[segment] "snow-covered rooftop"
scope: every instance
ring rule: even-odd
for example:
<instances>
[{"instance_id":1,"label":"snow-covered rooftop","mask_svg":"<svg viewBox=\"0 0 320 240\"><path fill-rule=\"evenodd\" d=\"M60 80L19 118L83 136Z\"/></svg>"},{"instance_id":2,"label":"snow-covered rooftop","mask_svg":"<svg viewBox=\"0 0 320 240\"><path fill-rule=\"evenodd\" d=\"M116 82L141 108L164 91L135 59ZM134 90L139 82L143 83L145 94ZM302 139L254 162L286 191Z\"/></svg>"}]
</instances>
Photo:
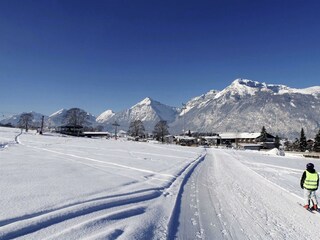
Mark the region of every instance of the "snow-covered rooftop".
<instances>
[{"instance_id":1,"label":"snow-covered rooftop","mask_svg":"<svg viewBox=\"0 0 320 240\"><path fill-rule=\"evenodd\" d=\"M260 133L245 133L229 132L227 133L222 133L218 135L222 138L220 139L254 139L260 136L262 134Z\"/></svg>"}]
</instances>

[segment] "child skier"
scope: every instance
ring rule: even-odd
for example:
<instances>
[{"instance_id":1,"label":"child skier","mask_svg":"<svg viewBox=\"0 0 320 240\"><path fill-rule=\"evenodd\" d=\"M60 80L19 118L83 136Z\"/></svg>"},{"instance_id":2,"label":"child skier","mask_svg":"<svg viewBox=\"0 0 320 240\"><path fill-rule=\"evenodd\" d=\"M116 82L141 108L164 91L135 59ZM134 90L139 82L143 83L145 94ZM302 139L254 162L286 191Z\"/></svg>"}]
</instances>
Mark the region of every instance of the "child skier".
<instances>
[{"instance_id":1,"label":"child skier","mask_svg":"<svg viewBox=\"0 0 320 240\"><path fill-rule=\"evenodd\" d=\"M317 210L318 211L317 203L316 190L318 189L319 183L319 176L317 172L315 171L313 163L309 163L306 165L306 169L303 174L301 178L300 185L303 190L304 188L304 193L305 203L304 208L309 209ZM310 201L310 200L311 200L313 204L312 209L310 205L309 207Z\"/></svg>"}]
</instances>

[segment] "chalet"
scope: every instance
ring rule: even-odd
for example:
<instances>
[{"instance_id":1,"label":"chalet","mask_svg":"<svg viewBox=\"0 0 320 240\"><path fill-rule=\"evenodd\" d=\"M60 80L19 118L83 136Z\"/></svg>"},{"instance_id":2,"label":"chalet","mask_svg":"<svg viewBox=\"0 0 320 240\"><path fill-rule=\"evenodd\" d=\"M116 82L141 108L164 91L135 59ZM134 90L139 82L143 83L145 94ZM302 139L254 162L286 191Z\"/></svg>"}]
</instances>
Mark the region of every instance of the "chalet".
<instances>
[{"instance_id":1,"label":"chalet","mask_svg":"<svg viewBox=\"0 0 320 240\"><path fill-rule=\"evenodd\" d=\"M84 136L83 133L83 126L79 125L67 125L63 126L59 126L56 131L57 132L63 134L75 136Z\"/></svg>"},{"instance_id":2,"label":"chalet","mask_svg":"<svg viewBox=\"0 0 320 240\"><path fill-rule=\"evenodd\" d=\"M167 135L165 136L164 137L164 142L169 143L173 143L175 138L173 135Z\"/></svg>"},{"instance_id":3,"label":"chalet","mask_svg":"<svg viewBox=\"0 0 320 240\"><path fill-rule=\"evenodd\" d=\"M213 136L201 136L199 139L199 144L202 145L220 145L221 139L221 137L217 135Z\"/></svg>"},{"instance_id":4,"label":"chalet","mask_svg":"<svg viewBox=\"0 0 320 240\"><path fill-rule=\"evenodd\" d=\"M197 139L195 137L183 136L175 136L176 142L176 143L181 145L184 146L188 146L197 145Z\"/></svg>"},{"instance_id":5,"label":"chalet","mask_svg":"<svg viewBox=\"0 0 320 240\"><path fill-rule=\"evenodd\" d=\"M118 137L124 137L122 138L127 137L127 132L123 130L120 130L117 134Z\"/></svg>"},{"instance_id":6,"label":"chalet","mask_svg":"<svg viewBox=\"0 0 320 240\"><path fill-rule=\"evenodd\" d=\"M274 148L275 146L275 137L270 134L267 134L267 136L266 141L262 142L262 138L261 133L221 133L219 135L221 139L221 144L228 146L232 145L236 145L237 147L241 147L245 149L259 150L263 148L270 149Z\"/></svg>"}]
</instances>

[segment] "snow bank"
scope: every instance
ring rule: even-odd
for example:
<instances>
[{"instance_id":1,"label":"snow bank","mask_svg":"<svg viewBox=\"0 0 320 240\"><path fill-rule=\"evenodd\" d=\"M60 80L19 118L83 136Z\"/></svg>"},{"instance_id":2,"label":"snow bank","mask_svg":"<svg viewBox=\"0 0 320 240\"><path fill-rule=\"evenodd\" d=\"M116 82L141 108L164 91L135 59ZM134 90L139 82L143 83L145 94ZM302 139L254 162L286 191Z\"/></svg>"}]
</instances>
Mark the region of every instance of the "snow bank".
<instances>
[{"instance_id":1,"label":"snow bank","mask_svg":"<svg viewBox=\"0 0 320 240\"><path fill-rule=\"evenodd\" d=\"M285 152L282 150L276 149L278 148L274 148L266 152L265 153L265 154L279 156L285 156Z\"/></svg>"}]
</instances>

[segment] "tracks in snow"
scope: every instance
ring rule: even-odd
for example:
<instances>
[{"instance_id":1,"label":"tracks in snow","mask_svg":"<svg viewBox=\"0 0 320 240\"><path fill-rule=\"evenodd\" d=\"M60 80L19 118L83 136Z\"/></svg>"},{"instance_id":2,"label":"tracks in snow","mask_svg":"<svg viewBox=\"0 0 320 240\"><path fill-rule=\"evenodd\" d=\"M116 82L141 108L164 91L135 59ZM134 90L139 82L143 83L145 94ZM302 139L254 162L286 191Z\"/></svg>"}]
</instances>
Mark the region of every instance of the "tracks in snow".
<instances>
[{"instance_id":1,"label":"tracks in snow","mask_svg":"<svg viewBox=\"0 0 320 240\"><path fill-rule=\"evenodd\" d=\"M305 239L312 239L313 232L319 232L317 224L319 218L311 219L309 215L305 213L305 210L296 206L297 197L284 190L283 188L267 180L240 162L233 154L219 150L209 150L210 152L205 159L194 172L185 186L181 202L181 209L179 219L175 222L180 224L171 239L271 239L292 239L296 240Z\"/></svg>"},{"instance_id":2,"label":"tracks in snow","mask_svg":"<svg viewBox=\"0 0 320 240\"><path fill-rule=\"evenodd\" d=\"M161 181L163 177L167 178L167 184L152 188L147 188L134 192L96 198L70 204L53 209L49 209L9 219L1 220L0 225L1 229L0 234L0 239L12 239L16 238L27 239L33 238L38 239L78 239L82 238L91 239L115 239L121 236L126 236L127 232L132 232L137 231L128 227L128 219L138 219L143 220L145 215L151 215L155 212L159 212L159 206L170 203L174 207L177 193L180 193L181 184L185 182L183 179L190 176L192 171L198 163L205 157L203 155L189 163L174 176L167 174L150 171L143 169L125 166L117 164L117 167L123 167L135 171L140 171L149 174L151 178L159 177ZM144 227L150 239L155 238L160 238L164 239L167 234L166 230L171 228L167 221L162 221L169 218L171 213L161 212L158 216L153 218L151 222ZM95 159L79 156L72 154L66 154L48 149L32 147L41 150L50 152L57 155L62 155L91 162L102 162ZM160 233L156 233L157 229L162 229ZM133 220L136 224L138 224L139 220Z\"/></svg>"},{"instance_id":3,"label":"tracks in snow","mask_svg":"<svg viewBox=\"0 0 320 240\"><path fill-rule=\"evenodd\" d=\"M70 234L76 230L74 229L87 228L98 223L103 223L130 217L144 213L148 207L142 203L158 197L163 193L158 190L147 190L149 191L135 193L114 197L101 198L72 205L63 207L43 213L35 213L34 215L22 216L18 218L5 221L2 221L1 228L0 239L12 239L32 233L56 224L60 224L68 220L74 219L97 212L101 212L101 215L92 219L86 219L82 222L77 224L69 229L62 231L58 235ZM121 210L108 212L108 210L121 206ZM53 238L60 239L57 235ZM133 204L139 206L129 206Z\"/></svg>"},{"instance_id":4,"label":"tracks in snow","mask_svg":"<svg viewBox=\"0 0 320 240\"><path fill-rule=\"evenodd\" d=\"M0 150L5 148L13 144L19 144L19 137L22 133L23 132L19 133L19 134L15 136L14 141L11 140L7 138L1 138L5 140L1 142L0 143Z\"/></svg>"}]
</instances>

